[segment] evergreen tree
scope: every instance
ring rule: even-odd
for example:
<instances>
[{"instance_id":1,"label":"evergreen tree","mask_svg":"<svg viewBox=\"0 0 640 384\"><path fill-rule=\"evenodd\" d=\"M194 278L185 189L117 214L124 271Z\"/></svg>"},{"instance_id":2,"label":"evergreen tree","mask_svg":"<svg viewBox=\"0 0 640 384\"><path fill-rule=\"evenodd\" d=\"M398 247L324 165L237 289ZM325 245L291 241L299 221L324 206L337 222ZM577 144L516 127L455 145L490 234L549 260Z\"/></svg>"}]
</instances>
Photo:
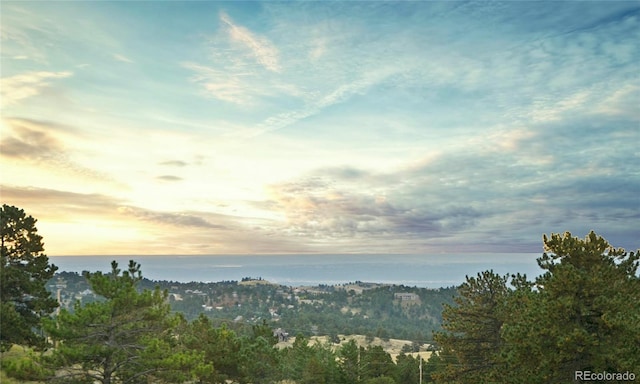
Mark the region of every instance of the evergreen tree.
<instances>
[{"instance_id":1,"label":"evergreen tree","mask_svg":"<svg viewBox=\"0 0 640 384\"><path fill-rule=\"evenodd\" d=\"M44 247L41 236L37 234L36 221L32 216L27 216L23 210L16 207L3 204L0 210L0 295L1 302L0 315L0 351L6 350L14 344L43 347L45 340L38 331L41 327L41 319L49 315L58 305L56 301L45 288L47 281L53 277L57 267L49 263L48 257L44 253Z\"/></svg>"},{"instance_id":2,"label":"evergreen tree","mask_svg":"<svg viewBox=\"0 0 640 384\"><path fill-rule=\"evenodd\" d=\"M457 361L453 355L449 354L443 354L441 351L432 353L432 354L423 366L423 383L441 382L447 382L439 380L437 382L435 378L439 377L439 373L444 371L448 366L457 364Z\"/></svg>"},{"instance_id":3,"label":"evergreen tree","mask_svg":"<svg viewBox=\"0 0 640 384\"><path fill-rule=\"evenodd\" d=\"M210 320L202 313L199 318L195 320L182 332L181 337L182 344L187 348L192 350L204 352L204 356L205 362L212 364L215 369L207 379L206 382L225 384L227 380L236 381L240 380L240 359L241 341L234 331L229 329L225 323L219 328L213 328Z\"/></svg>"},{"instance_id":4,"label":"evergreen tree","mask_svg":"<svg viewBox=\"0 0 640 384\"><path fill-rule=\"evenodd\" d=\"M386 376L380 376L378 377L369 379L364 382L364 384L397 384L395 380L393 378Z\"/></svg>"},{"instance_id":5,"label":"evergreen tree","mask_svg":"<svg viewBox=\"0 0 640 384\"><path fill-rule=\"evenodd\" d=\"M376 345L377 346L370 346L363 350L361 350L361 364L363 372L362 379L371 379L385 376L390 378L394 376L396 367L390 355L380 346Z\"/></svg>"},{"instance_id":6,"label":"evergreen tree","mask_svg":"<svg viewBox=\"0 0 640 384\"><path fill-rule=\"evenodd\" d=\"M272 337L268 339L262 336L256 337L243 337L240 353L240 368L241 374L240 383L265 384L271 383L278 380L281 375L279 369L280 366L278 350L274 348L274 344L271 343Z\"/></svg>"},{"instance_id":7,"label":"evergreen tree","mask_svg":"<svg viewBox=\"0 0 640 384\"><path fill-rule=\"evenodd\" d=\"M640 278L638 274L640 254L612 248L606 240L592 232L583 239L573 237L568 233L543 237L545 253L538 260L538 264L546 272L533 282L527 281L526 276L516 275L511 277L511 288L507 288L507 277L501 277L489 271L468 279L459 289L460 295L455 306L448 306L443 314L445 332L437 334L436 339L443 349L427 365L435 370L432 376L440 383L565 383L574 381L576 371L607 372L640 372Z\"/></svg>"},{"instance_id":8,"label":"evergreen tree","mask_svg":"<svg viewBox=\"0 0 640 384\"><path fill-rule=\"evenodd\" d=\"M325 375L325 368L314 354L306 363L300 382L302 384L326 384L331 383L327 381Z\"/></svg>"},{"instance_id":9,"label":"evergreen tree","mask_svg":"<svg viewBox=\"0 0 640 384\"><path fill-rule=\"evenodd\" d=\"M361 355L361 350L353 339L341 346L338 352L339 361L339 365L344 375L345 381L346 383L355 384L360 383L363 372L360 359Z\"/></svg>"},{"instance_id":10,"label":"evergreen tree","mask_svg":"<svg viewBox=\"0 0 640 384\"><path fill-rule=\"evenodd\" d=\"M536 289L512 301L514 317L505 327L503 332L507 346L504 353L514 377L529 377L527 382L562 383L574 380L575 371L610 372L640 372L640 280L638 276L639 254L611 247L606 240L592 232L583 239L573 237L568 232L562 235L556 234L543 238L545 252L538 262L545 273L536 280Z\"/></svg>"},{"instance_id":11,"label":"evergreen tree","mask_svg":"<svg viewBox=\"0 0 640 384\"><path fill-rule=\"evenodd\" d=\"M285 378L298 381L302 379L307 363L311 358L313 353L311 348L309 345L309 340L303 334L298 334L295 338L292 346L283 350L282 353L282 371Z\"/></svg>"},{"instance_id":12,"label":"evergreen tree","mask_svg":"<svg viewBox=\"0 0 640 384\"><path fill-rule=\"evenodd\" d=\"M99 382L103 384L120 383L165 382L181 382L210 373L212 366L203 363L203 354L180 348L177 335L172 331L184 321L180 316L171 316L166 293L158 289L139 292L136 287L142 278L139 264L131 261L127 271L121 271L114 260L111 273L105 274L101 272L89 273L85 275L95 293L102 296L105 300L81 306L77 301L73 312L62 310L57 319L49 321L46 328L57 345L51 356L46 356L45 361L58 370L54 381Z\"/></svg>"},{"instance_id":13,"label":"evergreen tree","mask_svg":"<svg viewBox=\"0 0 640 384\"><path fill-rule=\"evenodd\" d=\"M420 384L420 361L421 357L419 355L416 359L411 355L402 353L397 356L396 363L397 366L396 371L395 380L397 383L408 384Z\"/></svg>"},{"instance_id":14,"label":"evergreen tree","mask_svg":"<svg viewBox=\"0 0 640 384\"><path fill-rule=\"evenodd\" d=\"M315 379L317 382L331 384L338 384L343 383L344 377L337 360L337 356L333 349L332 345L328 342L326 343L317 343L313 345L312 350L313 354L312 361L315 361L320 369L316 369L317 375Z\"/></svg>"},{"instance_id":15,"label":"evergreen tree","mask_svg":"<svg viewBox=\"0 0 640 384\"><path fill-rule=\"evenodd\" d=\"M442 355L453 355L458 363L449 365L445 370L439 372L435 375L443 382L452 381L473 384L483 382L495 382L504 370L504 366L499 359L502 345L501 329L505 319L505 305L509 290L507 286L508 276L501 276L487 270L474 277L467 277L466 282L461 285L458 290L460 295L455 300L457 306L446 305L443 314L443 328L446 332L437 333L435 339L442 347Z\"/></svg>"}]
</instances>

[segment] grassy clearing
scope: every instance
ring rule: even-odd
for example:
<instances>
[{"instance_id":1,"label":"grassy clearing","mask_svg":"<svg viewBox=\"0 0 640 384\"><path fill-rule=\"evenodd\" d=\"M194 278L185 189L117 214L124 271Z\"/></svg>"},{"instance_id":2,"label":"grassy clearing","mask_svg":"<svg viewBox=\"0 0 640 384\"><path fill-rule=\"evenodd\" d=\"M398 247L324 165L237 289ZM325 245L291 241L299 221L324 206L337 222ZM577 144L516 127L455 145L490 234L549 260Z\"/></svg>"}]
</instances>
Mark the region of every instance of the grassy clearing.
<instances>
[{"instance_id":1,"label":"grassy clearing","mask_svg":"<svg viewBox=\"0 0 640 384\"><path fill-rule=\"evenodd\" d=\"M28 381L21 379L15 379L8 376L5 369L5 365L17 362L19 361L30 360L30 356L31 350L23 347L14 345L9 351L0 354L0 383L5 384L41 384L44 382L38 381Z\"/></svg>"},{"instance_id":2,"label":"grassy clearing","mask_svg":"<svg viewBox=\"0 0 640 384\"><path fill-rule=\"evenodd\" d=\"M19 380L8 377L4 371L0 368L0 383L5 384L44 384L44 382L38 381L29 381Z\"/></svg>"},{"instance_id":3,"label":"grassy clearing","mask_svg":"<svg viewBox=\"0 0 640 384\"><path fill-rule=\"evenodd\" d=\"M397 356L405 345L412 345L411 340L389 339L383 339L376 337L369 341L368 341L366 336L362 335L338 335L341 341L338 345L333 344L333 347L337 349L351 340L354 340L358 346L364 347L375 346L381 346L385 352L389 353L393 357ZM313 336L309 338L309 344L322 343L329 343L329 337L325 336ZM283 348L291 347L295 341L295 337L290 337L288 341L278 343L276 347ZM430 355L430 352L421 351L420 353L423 358ZM412 355L416 356L416 352Z\"/></svg>"}]
</instances>

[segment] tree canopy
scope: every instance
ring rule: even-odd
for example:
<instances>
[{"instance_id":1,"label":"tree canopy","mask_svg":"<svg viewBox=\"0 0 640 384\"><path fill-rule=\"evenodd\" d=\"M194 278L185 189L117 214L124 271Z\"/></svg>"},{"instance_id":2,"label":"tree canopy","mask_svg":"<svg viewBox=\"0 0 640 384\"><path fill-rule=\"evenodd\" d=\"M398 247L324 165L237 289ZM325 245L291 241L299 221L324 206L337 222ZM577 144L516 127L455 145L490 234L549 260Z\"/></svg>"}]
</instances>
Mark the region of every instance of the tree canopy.
<instances>
[{"instance_id":1,"label":"tree canopy","mask_svg":"<svg viewBox=\"0 0 640 384\"><path fill-rule=\"evenodd\" d=\"M459 289L461 295L455 306L448 306L443 313L445 331L435 338L442 347L439 357L440 366L433 375L437 382L466 383L489 382L514 383L565 383L574 380L576 371L623 373L628 372L640 372L640 279L638 275L639 254L612 247L605 239L592 232L583 239L577 238L568 233L543 236L545 253L538 259L538 264L545 272L533 282L527 281L525 275L499 276L489 271L468 279Z\"/></svg>"},{"instance_id":2,"label":"tree canopy","mask_svg":"<svg viewBox=\"0 0 640 384\"><path fill-rule=\"evenodd\" d=\"M135 288L142 277L139 264L131 260L127 270L121 271L114 260L111 272L107 274L99 272L85 274L91 288L105 300L87 304L83 306L78 302L73 312L62 310L57 318L47 322L46 330L57 344L52 354L45 359L57 372L55 380L97 381L103 384L120 383L136 383L153 378L155 382L183 382L211 371L214 367L204 363L204 354L198 351L182 349L174 330L182 320L180 316L171 315L166 293L158 289L139 291Z\"/></svg>"},{"instance_id":3,"label":"tree canopy","mask_svg":"<svg viewBox=\"0 0 640 384\"><path fill-rule=\"evenodd\" d=\"M57 306L57 302L46 289L45 285L53 276L58 267L49 263L48 257L44 253L44 245L41 236L37 233L36 220L17 207L3 204L0 210L0 295L1 302L0 319L0 349L5 350L16 344L43 347L45 339L39 331L41 319L54 311Z\"/></svg>"}]
</instances>

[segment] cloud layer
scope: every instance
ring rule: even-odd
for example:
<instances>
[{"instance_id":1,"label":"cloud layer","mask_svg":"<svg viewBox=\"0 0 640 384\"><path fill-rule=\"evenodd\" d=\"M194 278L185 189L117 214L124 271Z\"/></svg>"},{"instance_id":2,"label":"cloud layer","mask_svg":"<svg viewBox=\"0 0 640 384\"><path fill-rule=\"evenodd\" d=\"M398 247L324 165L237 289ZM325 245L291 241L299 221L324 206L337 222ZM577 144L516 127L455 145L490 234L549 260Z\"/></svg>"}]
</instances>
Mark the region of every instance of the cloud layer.
<instances>
[{"instance_id":1,"label":"cloud layer","mask_svg":"<svg viewBox=\"0 0 640 384\"><path fill-rule=\"evenodd\" d=\"M3 202L19 205L38 218L51 254L166 253L323 253L540 252L542 233L567 231L581 235L593 229L619 247L640 249L640 151L640 78L640 8L631 3L560 3L548 8L533 3L419 2L339 2L159 3L47 5L11 4L2 9L2 130L0 140ZM70 237L75 231L83 236L78 244Z\"/></svg>"},{"instance_id":2,"label":"cloud layer","mask_svg":"<svg viewBox=\"0 0 640 384\"><path fill-rule=\"evenodd\" d=\"M39 95L44 88L48 87L53 79L63 79L71 76L72 72L68 71L58 72L39 71L37 72L30 72L13 76L6 78L2 78L0 85L1 92L2 107L13 105L18 103L25 99Z\"/></svg>"}]
</instances>

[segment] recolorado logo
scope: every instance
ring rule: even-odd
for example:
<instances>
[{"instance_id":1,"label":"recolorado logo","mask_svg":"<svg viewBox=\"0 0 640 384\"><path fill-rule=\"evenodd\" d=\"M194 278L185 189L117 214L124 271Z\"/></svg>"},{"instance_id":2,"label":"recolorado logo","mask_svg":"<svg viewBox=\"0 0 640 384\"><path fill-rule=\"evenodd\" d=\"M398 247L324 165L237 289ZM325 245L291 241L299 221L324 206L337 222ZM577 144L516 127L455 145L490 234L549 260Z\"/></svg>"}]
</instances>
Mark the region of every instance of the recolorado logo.
<instances>
[{"instance_id":1,"label":"recolorado logo","mask_svg":"<svg viewBox=\"0 0 640 384\"><path fill-rule=\"evenodd\" d=\"M580 371L575 371L574 381L614 381L618 382L631 381L635 381L636 376L635 373L629 371L622 373L602 372Z\"/></svg>"}]
</instances>

